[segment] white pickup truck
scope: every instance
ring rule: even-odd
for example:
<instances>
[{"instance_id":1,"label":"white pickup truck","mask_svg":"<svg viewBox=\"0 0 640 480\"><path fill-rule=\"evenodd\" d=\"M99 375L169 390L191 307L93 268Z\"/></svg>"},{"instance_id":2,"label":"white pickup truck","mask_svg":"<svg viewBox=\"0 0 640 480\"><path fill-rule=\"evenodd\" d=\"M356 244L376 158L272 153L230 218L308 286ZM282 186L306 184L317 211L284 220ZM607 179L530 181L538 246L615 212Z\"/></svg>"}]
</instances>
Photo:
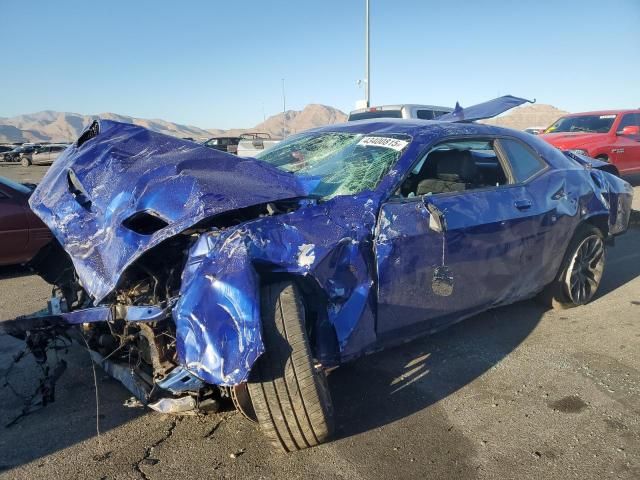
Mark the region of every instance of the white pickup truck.
<instances>
[{"instance_id":1,"label":"white pickup truck","mask_svg":"<svg viewBox=\"0 0 640 480\"><path fill-rule=\"evenodd\" d=\"M429 120L433 120L444 114L452 112L453 108L432 105L410 104L398 104L396 105L387 105L364 108L351 111L347 121L353 121L377 118L413 118Z\"/></svg>"},{"instance_id":2,"label":"white pickup truck","mask_svg":"<svg viewBox=\"0 0 640 480\"><path fill-rule=\"evenodd\" d=\"M252 157L276 144L281 140L277 139L272 139L271 135L267 133L255 132L240 134L240 140L237 147L237 155L240 157Z\"/></svg>"}]
</instances>

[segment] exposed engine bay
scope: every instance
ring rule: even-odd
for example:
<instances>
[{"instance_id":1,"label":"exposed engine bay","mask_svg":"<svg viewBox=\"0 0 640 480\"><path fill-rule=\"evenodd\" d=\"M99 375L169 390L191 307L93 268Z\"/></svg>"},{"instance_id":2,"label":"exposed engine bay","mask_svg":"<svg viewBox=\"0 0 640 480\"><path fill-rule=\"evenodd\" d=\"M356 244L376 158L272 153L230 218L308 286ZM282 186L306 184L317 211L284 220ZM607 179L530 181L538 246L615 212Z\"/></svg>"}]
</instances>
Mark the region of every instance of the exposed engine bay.
<instances>
[{"instance_id":1,"label":"exposed engine bay","mask_svg":"<svg viewBox=\"0 0 640 480\"><path fill-rule=\"evenodd\" d=\"M146 253L127 269L115 290L96 308L88 294L80 284L69 256L56 241L44 248L31 263L31 267L54 287L46 310L30 317L19 317L20 327L7 324L4 328L8 333L29 340L28 346L36 357L46 359L46 352L57 339L70 333L79 344L88 348L92 359L109 374L121 382L142 404L162 413L179 414L192 414L218 411L222 403L229 400L248 418L255 419L245 384L228 387L207 384L180 365L176 349L176 327L171 311L178 298L182 273L190 249L201 233L216 229L221 230L257 218L291 212L299 207L296 200L267 203L227 213L200 223L180 234L165 241ZM130 228L151 229L154 223L143 215ZM37 335L21 335L25 332L39 331ZM56 320L61 316L65 318L64 322Z\"/></svg>"}]
</instances>

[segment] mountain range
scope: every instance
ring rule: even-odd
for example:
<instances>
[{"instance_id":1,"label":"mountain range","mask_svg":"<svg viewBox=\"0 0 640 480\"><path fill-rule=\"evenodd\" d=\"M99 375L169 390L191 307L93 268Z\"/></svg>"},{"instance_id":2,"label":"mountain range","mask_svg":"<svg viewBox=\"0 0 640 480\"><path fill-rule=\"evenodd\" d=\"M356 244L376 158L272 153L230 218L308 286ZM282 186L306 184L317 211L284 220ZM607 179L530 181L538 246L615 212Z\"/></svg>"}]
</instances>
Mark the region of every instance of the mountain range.
<instances>
[{"instance_id":1,"label":"mountain range","mask_svg":"<svg viewBox=\"0 0 640 480\"><path fill-rule=\"evenodd\" d=\"M570 113L547 104L539 104L535 103L515 108L503 115L491 119L483 120L482 123L522 130L529 127L547 127L561 117Z\"/></svg>"},{"instance_id":2,"label":"mountain range","mask_svg":"<svg viewBox=\"0 0 640 480\"><path fill-rule=\"evenodd\" d=\"M328 124L345 122L347 117L345 113L332 107L318 104L309 104L302 111L290 110L270 117L252 128L239 128L227 130L213 128L209 129L175 123L159 119L144 119L112 113L105 113L90 115L66 112L44 111L7 118L0 118L0 143L21 142L73 142L89 124L98 118L136 124L161 133L179 137L190 137L196 139L206 139L213 136L228 135L232 136L249 131L266 132L277 138L281 138L283 134L283 127L286 126L285 133L289 134Z\"/></svg>"},{"instance_id":3,"label":"mountain range","mask_svg":"<svg viewBox=\"0 0 640 480\"><path fill-rule=\"evenodd\" d=\"M251 128L238 128L225 130L213 128L209 129L175 123L159 119L144 119L112 113L103 113L95 115L87 115L66 112L46 111L6 118L0 118L0 143L21 142L70 142L75 140L86 127L97 118L107 119L139 125L162 133L179 137L189 137L199 140L222 135L235 136L248 131L265 132L276 138L317 127L346 121L347 115L334 107L317 104L309 104L302 111L290 110L272 116ZM568 113L551 105L535 104L516 108L501 116L482 122L517 129L538 126L546 127L563 115Z\"/></svg>"}]
</instances>

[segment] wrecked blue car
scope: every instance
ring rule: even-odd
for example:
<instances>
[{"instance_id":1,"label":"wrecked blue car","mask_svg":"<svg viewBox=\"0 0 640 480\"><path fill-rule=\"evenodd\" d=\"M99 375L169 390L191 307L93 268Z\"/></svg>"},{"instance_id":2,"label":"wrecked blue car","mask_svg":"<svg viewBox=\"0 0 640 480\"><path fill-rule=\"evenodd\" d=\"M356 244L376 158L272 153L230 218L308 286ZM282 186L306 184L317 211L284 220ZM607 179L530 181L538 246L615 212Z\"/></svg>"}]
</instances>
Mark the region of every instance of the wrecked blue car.
<instances>
[{"instance_id":1,"label":"wrecked blue car","mask_svg":"<svg viewBox=\"0 0 640 480\"><path fill-rule=\"evenodd\" d=\"M96 362L121 381L146 405L166 413L214 410L228 397L243 414L258 421L266 434L277 446L289 452L327 441L333 430L333 409L325 375L332 368L360 356L435 331L483 311L535 296L550 304L581 306L594 298L603 273L606 245L627 229L633 190L608 164L562 152L530 134L471 122L480 116L459 108L442 121L378 119L324 127L292 136L254 158L245 159L131 125L108 121L95 122L54 164L29 201L32 208L51 229L57 240L38 254L32 266L56 287L41 325L77 325Z\"/></svg>"}]
</instances>

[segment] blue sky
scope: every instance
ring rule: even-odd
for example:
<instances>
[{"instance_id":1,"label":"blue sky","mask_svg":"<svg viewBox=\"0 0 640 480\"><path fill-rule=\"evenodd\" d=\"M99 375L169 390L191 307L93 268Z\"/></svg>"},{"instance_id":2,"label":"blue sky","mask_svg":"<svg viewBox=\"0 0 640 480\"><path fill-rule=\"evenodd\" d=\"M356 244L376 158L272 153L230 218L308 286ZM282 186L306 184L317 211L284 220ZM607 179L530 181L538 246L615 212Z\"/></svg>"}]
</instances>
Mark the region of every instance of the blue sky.
<instances>
[{"instance_id":1,"label":"blue sky","mask_svg":"<svg viewBox=\"0 0 640 480\"><path fill-rule=\"evenodd\" d=\"M0 0L2 68L0 79L0 117L49 109L90 114L107 111L147 118L158 118L210 128L250 127L282 109L281 78L286 78L287 108L299 109L309 103L323 103L348 111L364 93L355 83L364 76L364 0L280 1L132 1L109 0L100 2ZM571 111L640 106L640 0L499 1L371 0L371 98L373 104L398 103L470 104L508 93L531 98Z\"/></svg>"}]
</instances>

